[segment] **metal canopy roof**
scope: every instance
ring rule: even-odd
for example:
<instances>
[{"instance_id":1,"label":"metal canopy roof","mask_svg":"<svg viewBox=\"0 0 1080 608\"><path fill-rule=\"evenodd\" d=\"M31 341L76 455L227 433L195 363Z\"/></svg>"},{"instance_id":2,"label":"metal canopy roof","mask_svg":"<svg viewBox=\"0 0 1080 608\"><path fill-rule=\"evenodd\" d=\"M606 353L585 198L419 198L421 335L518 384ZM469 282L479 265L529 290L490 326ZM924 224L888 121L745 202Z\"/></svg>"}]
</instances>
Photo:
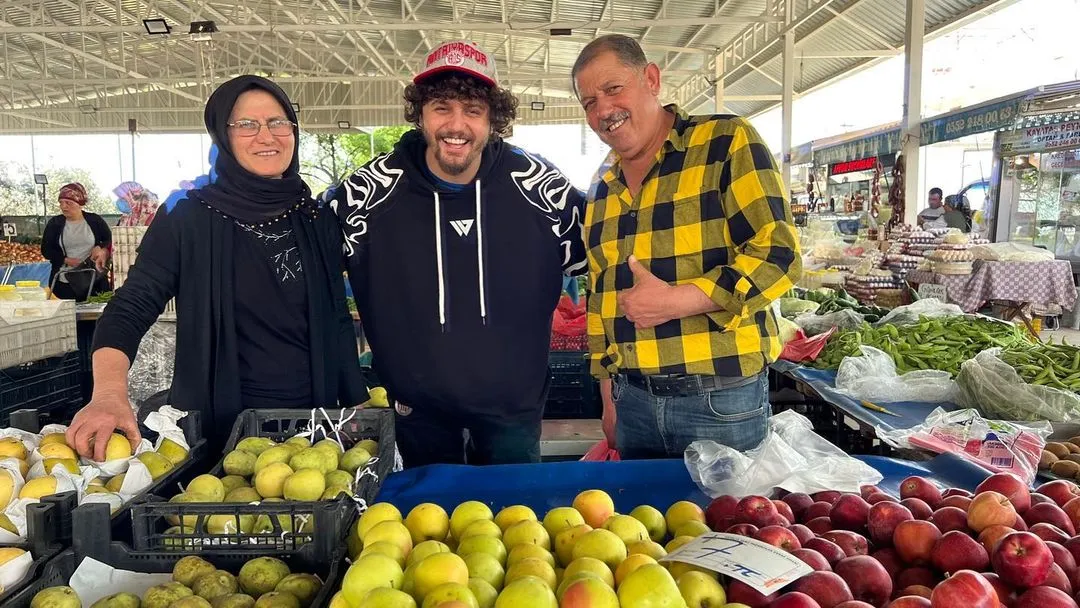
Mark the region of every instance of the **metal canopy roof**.
<instances>
[{"instance_id":1,"label":"metal canopy roof","mask_svg":"<svg viewBox=\"0 0 1080 608\"><path fill-rule=\"evenodd\" d=\"M666 97L693 111L713 111L716 74L723 74L725 105L729 110L748 116L778 104L780 98L782 34L790 27L796 32L795 94L805 93L867 63L902 53L905 0L793 0L791 22L785 23L784 0L254 0L246 1L121 0L76 2L69 0L4 0L0 8L0 133L127 131L129 119L136 119L139 132L201 131L203 102L216 85L239 73L265 74L278 81L301 107L301 122L306 130L336 130L340 120L356 126L402 123L401 91L427 51L448 38L470 38L496 55L501 78L522 100L519 123L578 122L583 116L569 89L569 70L581 47L597 34L619 32L636 37L662 69ZM1016 0L926 0L926 32L940 31ZM214 20L218 30L208 41L196 41L187 33L190 21ZM164 17L173 29L169 36L149 36L141 20ZM571 29L571 35L553 35L551 29ZM537 100L546 103L542 111L529 108Z\"/></svg>"}]
</instances>

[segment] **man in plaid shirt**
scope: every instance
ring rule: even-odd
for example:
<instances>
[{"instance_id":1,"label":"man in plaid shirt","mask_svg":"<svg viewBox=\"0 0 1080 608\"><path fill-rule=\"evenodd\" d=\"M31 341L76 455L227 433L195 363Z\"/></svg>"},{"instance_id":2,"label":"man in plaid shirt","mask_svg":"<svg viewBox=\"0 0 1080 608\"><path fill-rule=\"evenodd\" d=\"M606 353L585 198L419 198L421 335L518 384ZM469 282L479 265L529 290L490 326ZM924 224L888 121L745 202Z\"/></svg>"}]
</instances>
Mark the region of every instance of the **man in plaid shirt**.
<instances>
[{"instance_id":1,"label":"man in plaid shirt","mask_svg":"<svg viewBox=\"0 0 1080 608\"><path fill-rule=\"evenodd\" d=\"M590 190L585 222L591 286L588 304L588 330L593 374L601 379L605 435L624 458L681 457L689 443L705 438L743 451L757 446L766 435L771 408L768 402L767 367L783 350L770 304L792 287L801 274L798 240L782 182L771 153L748 121L737 116L689 116L673 105L659 103L660 73L633 39L618 34L596 38L581 51L571 75L590 127L613 149Z\"/></svg>"}]
</instances>

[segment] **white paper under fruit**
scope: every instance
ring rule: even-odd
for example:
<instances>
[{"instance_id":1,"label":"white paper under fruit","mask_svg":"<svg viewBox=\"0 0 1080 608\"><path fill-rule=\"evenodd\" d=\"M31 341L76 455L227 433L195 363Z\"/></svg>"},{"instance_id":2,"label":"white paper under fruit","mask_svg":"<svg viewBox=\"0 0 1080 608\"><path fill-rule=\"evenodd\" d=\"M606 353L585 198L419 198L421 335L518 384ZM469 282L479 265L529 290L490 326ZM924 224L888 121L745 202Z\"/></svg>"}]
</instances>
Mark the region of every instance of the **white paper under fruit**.
<instances>
[{"instance_id":1,"label":"white paper under fruit","mask_svg":"<svg viewBox=\"0 0 1080 608\"><path fill-rule=\"evenodd\" d=\"M33 557L28 551L22 555L9 561L0 567L0 589L11 589L18 583L23 580L33 563Z\"/></svg>"},{"instance_id":2,"label":"white paper under fruit","mask_svg":"<svg viewBox=\"0 0 1080 608\"><path fill-rule=\"evenodd\" d=\"M96 492L87 494L84 496L80 504L103 503L110 505L110 513L114 513L126 502L124 497L119 494L110 492Z\"/></svg>"},{"instance_id":3,"label":"white paper under fruit","mask_svg":"<svg viewBox=\"0 0 1080 608\"><path fill-rule=\"evenodd\" d=\"M117 569L87 556L79 565L69 580L68 585L76 592L83 606L89 606L100 599L117 593L126 592L142 597L152 587L170 582L172 579L171 574L149 574Z\"/></svg>"},{"instance_id":4,"label":"white paper under fruit","mask_svg":"<svg viewBox=\"0 0 1080 608\"><path fill-rule=\"evenodd\" d=\"M119 493L125 500L129 500L149 487L153 481L152 477L148 469L141 461L136 458L132 458L130 462L120 489Z\"/></svg>"},{"instance_id":5,"label":"white paper under fruit","mask_svg":"<svg viewBox=\"0 0 1080 608\"><path fill-rule=\"evenodd\" d=\"M158 437L154 445L155 450L159 449L163 440L167 438L181 446L186 450L190 450L190 446L187 441L182 430L177 424L179 420L187 416L187 412L166 405L153 412L149 413L144 422L146 427L157 432Z\"/></svg>"}]
</instances>

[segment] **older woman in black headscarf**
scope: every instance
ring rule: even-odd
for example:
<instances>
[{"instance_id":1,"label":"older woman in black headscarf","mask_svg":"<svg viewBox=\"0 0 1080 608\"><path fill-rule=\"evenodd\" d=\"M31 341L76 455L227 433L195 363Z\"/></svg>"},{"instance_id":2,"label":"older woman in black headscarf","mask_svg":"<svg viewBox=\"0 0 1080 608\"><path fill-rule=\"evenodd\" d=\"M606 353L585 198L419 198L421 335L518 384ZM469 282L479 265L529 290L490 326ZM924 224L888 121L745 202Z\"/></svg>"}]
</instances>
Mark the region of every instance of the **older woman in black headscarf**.
<instances>
[{"instance_id":1,"label":"older woman in black headscarf","mask_svg":"<svg viewBox=\"0 0 1080 608\"><path fill-rule=\"evenodd\" d=\"M143 239L136 262L99 321L93 344L93 398L75 417L67 433L68 442L82 454L102 461L108 435L117 428L135 440L140 434L128 398L127 374L142 338L173 297L177 301L175 371L168 402L181 409L200 410L211 447L221 447L241 409L259 408L355 406L367 400L358 361L356 339L344 295L340 232L332 212L315 201L299 174L297 117L287 95L271 81L255 76L240 76L221 85L208 100L204 116L206 128L219 151L211 169L210 183L162 206Z\"/></svg>"}]
</instances>

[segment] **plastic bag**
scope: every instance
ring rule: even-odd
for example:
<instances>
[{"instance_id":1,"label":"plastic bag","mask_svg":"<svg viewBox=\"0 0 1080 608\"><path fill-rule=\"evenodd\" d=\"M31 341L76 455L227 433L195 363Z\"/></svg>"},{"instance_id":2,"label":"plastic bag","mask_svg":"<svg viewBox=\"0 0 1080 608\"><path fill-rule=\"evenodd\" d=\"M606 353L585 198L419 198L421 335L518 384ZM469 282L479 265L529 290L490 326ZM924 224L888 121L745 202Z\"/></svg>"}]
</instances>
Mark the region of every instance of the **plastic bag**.
<instances>
[{"instance_id":1,"label":"plastic bag","mask_svg":"<svg viewBox=\"0 0 1080 608\"><path fill-rule=\"evenodd\" d=\"M798 363L812 361L818 357L827 344L828 339L837 329L832 328L827 331L814 337L807 337L803 331L800 329L795 338L785 343L779 359L781 359Z\"/></svg>"},{"instance_id":2,"label":"plastic bag","mask_svg":"<svg viewBox=\"0 0 1080 608\"><path fill-rule=\"evenodd\" d=\"M815 312L820 306L819 303L797 298L781 298L777 300L780 313L784 318L793 318L803 314Z\"/></svg>"},{"instance_id":3,"label":"plastic bag","mask_svg":"<svg viewBox=\"0 0 1080 608\"><path fill-rule=\"evenodd\" d=\"M1051 261L1055 259L1054 253L1050 251L1029 245L1025 245L1013 242L1002 242L972 246L969 251L977 260L1004 261L1031 262Z\"/></svg>"},{"instance_id":4,"label":"plastic bag","mask_svg":"<svg viewBox=\"0 0 1080 608\"><path fill-rule=\"evenodd\" d=\"M810 314L802 314L793 321L803 329L807 336L814 336L825 332L832 328L845 329L852 329L860 327L864 322L863 316L851 309L846 309L824 315Z\"/></svg>"},{"instance_id":5,"label":"plastic bag","mask_svg":"<svg viewBox=\"0 0 1080 608\"><path fill-rule=\"evenodd\" d=\"M900 449L921 449L939 453L951 452L994 472L1013 472L1030 485L1034 481L1043 448L1052 431L1051 425L1046 421L1021 424L983 418L976 409L965 409L948 412L941 408L937 408L927 416L925 424L907 429L888 430L881 428L876 429L877 436L890 446Z\"/></svg>"},{"instance_id":6,"label":"plastic bag","mask_svg":"<svg viewBox=\"0 0 1080 608\"><path fill-rule=\"evenodd\" d=\"M714 498L723 495L769 495L774 488L779 487L791 492L811 493L826 490L857 493L862 485L876 485L884 478L877 470L854 458L816 433L809 419L791 410L772 416L768 435L758 447L744 453L710 440L699 440L689 444L684 455L685 465L691 477L703 492Z\"/></svg>"},{"instance_id":7,"label":"plastic bag","mask_svg":"<svg viewBox=\"0 0 1080 608\"><path fill-rule=\"evenodd\" d=\"M918 370L901 375L897 374L895 362L889 354L869 346L861 345L862 357L845 357L838 368L835 384L837 390L860 400L875 402L923 402L927 403L956 402L960 391L948 372L936 370Z\"/></svg>"},{"instance_id":8,"label":"plastic bag","mask_svg":"<svg viewBox=\"0 0 1080 608\"><path fill-rule=\"evenodd\" d=\"M895 308L875 325L881 326L886 324L901 325L920 323L920 317L933 318L965 315L964 311L957 305L944 303L934 298L925 298L908 305Z\"/></svg>"},{"instance_id":9,"label":"plastic bag","mask_svg":"<svg viewBox=\"0 0 1080 608\"><path fill-rule=\"evenodd\" d=\"M602 439L587 451L580 460L582 461L593 462L619 461L620 457L617 451L609 448L608 443L606 439Z\"/></svg>"},{"instance_id":10,"label":"plastic bag","mask_svg":"<svg viewBox=\"0 0 1080 608\"><path fill-rule=\"evenodd\" d=\"M1063 422L1080 421L1080 396L1075 393L1050 387L1028 384L1013 368L998 357L1000 350L995 348L981 352L973 359L964 362L956 379L960 392L958 403L965 407L978 409L988 416L1010 420Z\"/></svg>"},{"instance_id":11,"label":"plastic bag","mask_svg":"<svg viewBox=\"0 0 1080 608\"><path fill-rule=\"evenodd\" d=\"M138 404L158 393L171 387L175 360L176 334L176 322L158 321L147 331L142 340L136 357L129 370L129 398L133 404Z\"/></svg>"}]
</instances>

